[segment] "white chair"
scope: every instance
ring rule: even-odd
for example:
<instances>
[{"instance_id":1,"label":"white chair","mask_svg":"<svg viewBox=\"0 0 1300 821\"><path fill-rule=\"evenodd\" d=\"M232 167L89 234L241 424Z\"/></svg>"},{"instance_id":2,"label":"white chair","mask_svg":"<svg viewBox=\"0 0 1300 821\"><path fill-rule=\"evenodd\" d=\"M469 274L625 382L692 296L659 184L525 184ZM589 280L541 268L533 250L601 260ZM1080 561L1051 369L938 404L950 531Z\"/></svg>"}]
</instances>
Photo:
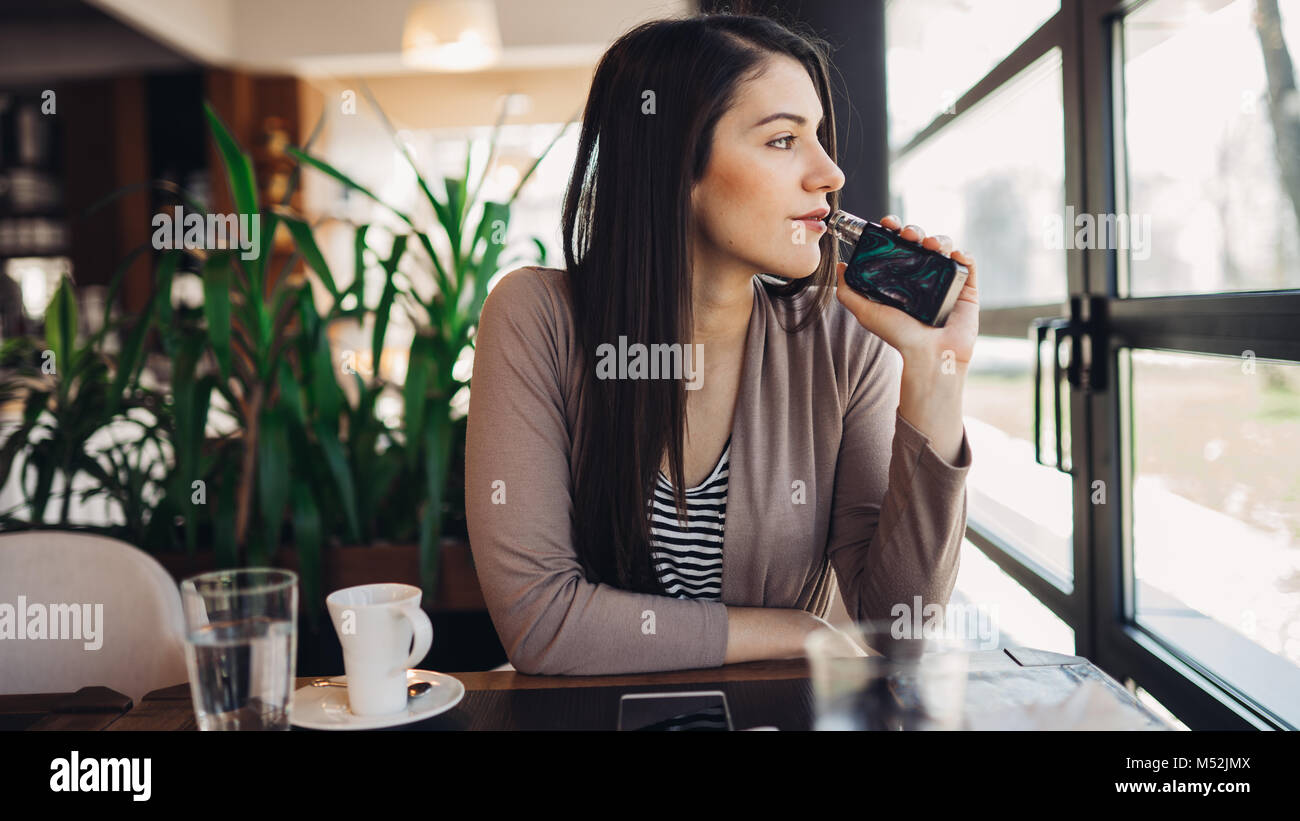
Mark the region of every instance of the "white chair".
<instances>
[{"instance_id":1,"label":"white chair","mask_svg":"<svg viewBox=\"0 0 1300 821\"><path fill-rule=\"evenodd\" d=\"M187 682L182 611L178 584L154 558L130 544L102 536L60 531L33 531L0 536L0 694L73 692L85 686L105 686L132 698L137 703L151 690ZM18 628L38 613L45 621L46 639L16 636ZM62 625L57 635L49 629L56 615ZM28 613L19 613L20 598ZM83 638L60 637L79 633Z\"/></svg>"}]
</instances>

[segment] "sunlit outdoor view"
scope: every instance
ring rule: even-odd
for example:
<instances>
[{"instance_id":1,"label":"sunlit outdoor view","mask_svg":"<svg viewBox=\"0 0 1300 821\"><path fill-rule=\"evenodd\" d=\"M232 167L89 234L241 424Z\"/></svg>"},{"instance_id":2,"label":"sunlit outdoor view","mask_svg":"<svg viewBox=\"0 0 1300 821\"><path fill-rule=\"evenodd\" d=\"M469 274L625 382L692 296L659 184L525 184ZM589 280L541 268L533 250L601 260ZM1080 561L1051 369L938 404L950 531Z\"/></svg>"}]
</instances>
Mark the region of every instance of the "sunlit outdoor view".
<instances>
[{"instance_id":1,"label":"sunlit outdoor view","mask_svg":"<svg viewBox=\"0 0 1300 821\"><path fill-rule=\"evenodd\" d=\"M1251 692L1267 692L1278 710L1293 710L1300 681L1300 469L1300 366L1228 358L1141 351L1132 353L1130 387L1132 488L1130 501L1138 621L1166 637L1219 674ZM1254 647L1275 655L1277 664L1258 659Z\"/></svg>"},{"instance_id":2,"label":"sunlit outdoor view","mask_svg":"<svg viewBox=\"0 0 1300 821\"><path fill-rule=\"evenodd\" d=\"M1127 157L1128 211L1151 219L1152 245L1146 259L1135 254L1119 291L1132 296L1300 288L1300 143L1295 134L1300 105L1295 89L1300 79L1294 64L1300 44L1300 15L1293 2L1255 4L1252 0L1195 3L1182 0L1156 0L1135 11L1123 24L1124 117L1123 144Z\"/></svg>"}]
</instances>

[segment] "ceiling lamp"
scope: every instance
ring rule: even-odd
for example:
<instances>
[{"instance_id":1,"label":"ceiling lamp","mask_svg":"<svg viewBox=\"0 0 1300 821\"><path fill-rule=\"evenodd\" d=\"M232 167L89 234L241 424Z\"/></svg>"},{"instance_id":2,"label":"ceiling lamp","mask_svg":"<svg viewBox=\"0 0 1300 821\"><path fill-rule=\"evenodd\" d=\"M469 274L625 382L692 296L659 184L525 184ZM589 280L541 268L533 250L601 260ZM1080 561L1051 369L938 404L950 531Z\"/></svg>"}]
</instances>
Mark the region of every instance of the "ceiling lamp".
<instances>
[{"instance_id":1,"label":"ceiling lamp","mask_svg":"<svg viewBox=\"0 0 1300 821\"><path fill-rule=\"evenodd\" d=\"M500 56L501 44L496 12L493 0L422 0L413 4L407 14L403 36L403 61L409 66L444 71L472 71L488 67L496 63Z\"/></svg>"}]
</instances>

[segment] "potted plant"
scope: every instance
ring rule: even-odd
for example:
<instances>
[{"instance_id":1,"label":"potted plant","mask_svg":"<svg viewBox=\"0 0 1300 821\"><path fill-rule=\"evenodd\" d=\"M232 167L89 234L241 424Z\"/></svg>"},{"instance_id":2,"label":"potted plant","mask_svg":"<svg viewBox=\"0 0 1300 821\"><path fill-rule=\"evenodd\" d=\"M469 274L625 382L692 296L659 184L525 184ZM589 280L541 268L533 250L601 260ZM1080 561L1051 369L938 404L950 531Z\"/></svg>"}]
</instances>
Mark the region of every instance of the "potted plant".
<instances>
[{"instance_id":1,"label":"potted plant","mask_svg":"<svg viewBox=\"0 0 1300 821\"><path fill-rule=\"evenodd\" d=\"M321 602L323 583L341 586L417 571L429 605L449 590L438 585L444 521L463 525L463 419L452 419L452 398L469 380L452 366L472 341L489 280L499 270L511 204L542 158L538 158L507 201L478 203L483 176L469 189L469 156L462 176L444 178L440 197L417 170L417 182L436 215L436 224L422 231L412 218L390 207L410 230L394 237L389 252L371 268L384 278L377 305L364 305L368 225L353 226L355 257L354 281L342 291L316 242L312 225L288 206L290 191L279 205L260 205L252 163L209 105L204 109L238 213L260 215L266 240L257 258L244 261L234 249L174 250L160 255L152 301L136 321L112 325L126 340L115 358L102 350L109 323L83 348L76 348L73 292L65 282L51 304L45 348L70 367L39 378L32 370L39 346L34 339L6 346L6 358L26 368L5 383L9 392L28 391L23 423L0 447L0 484L20 452L26 455L23 476L32 476L28 521L8 512L5 529L46 526L44 516L55 475L85 473L97 483L86 495L107 494L123 509L127 524L92 527L153 552L178 577L205 569L242 564L274 564L299 570L305 602ZM328 338L331 322L373 317L372 358L380 362L392 310L399 302L418 311L418 330L410 346L401 424L390 428L375 413L380 394L398 389L379 374L343 373L355 386L355 402L342 389ZM182 253L199 261L204 297L202 308L173 307L170 294ZM99 450L78 449L94 431L139 414L140 437ZM168 374L162 388L145 387L141 365L148 335L157 330ZM427 270L437 289L424 301L396 273L406 257ZM292 155L379 203L370 191L311 154L311 140ZM269 271L275 231L283 223L296 251L282 272ZM329 296L319 306L307 278L292 271L304 259ZM234 430L215 439L207 436L210 418L227 413ZM153 182L202 214L202 203L172 183ZM473 573L463 536L452 555L456 569ZM455 595L452 607L482 606L475 581L471 594ZM149 246L141 246L122 263L110 289L110 304L128 264ZM505 110L495 126L484 178L491 167ZM358 557L341 545L382 545ZM63 514L55 526L70 527L65 496ZM111 193L92 210L136 188ZM42 426L52 435L34 442ZM535 240L542 265L546 250ZM440 257L437 244L452 250ZM319 608L305 609L313 621Z\"/></svg>"},{"instance_id":2,"label":"potted plant","mask_svg":"<svg viewBox=\"0 0 1300 821\"><path fill-rule=\"evenodd\" d=\"M415 174L418 187L436 218L433 226L422 230L411 216L381 200L366 187L307 151L290 147L289 154L390 211L410 229L395 239L380 302L376 309L371 361L380 363L391 309L398 299L415 308L410 314L416 329L407 359L409 363L402 388L404 415L400 445L402 460L399 469L409 485L423 489L418 536L420 574L427 589L438 578L440 553L437 536L441 535L449 473L457 456L463 459L464 429L453 421L452 407L455 394L469 383L469 376L458 377L455 366L465 350L471 347L490 279L503 268L501 258L512 205L539 164L562 134L568 123L533 162L505 202L484 201L476 213L485 180L492 167L505 114L504 104L494 127L484 171L471 190L469 180L473 155L471 142L466 148L466 162L462 175L443 177L440 197L421 172L407 147L365 85L362 89ZM435 285L431 297L423 298L392 274L403 255L413 255ZM368 383L357 375L357 386L364 405L384 389L376 366L374 379ZM306 241L311 233L299 227L294 238L301 236L309 259L324 263ZM534 239L537 265L546 263L546 250L540 240ZM463 476L463 463L456 475Z\"/></svg>"}]
</instances>

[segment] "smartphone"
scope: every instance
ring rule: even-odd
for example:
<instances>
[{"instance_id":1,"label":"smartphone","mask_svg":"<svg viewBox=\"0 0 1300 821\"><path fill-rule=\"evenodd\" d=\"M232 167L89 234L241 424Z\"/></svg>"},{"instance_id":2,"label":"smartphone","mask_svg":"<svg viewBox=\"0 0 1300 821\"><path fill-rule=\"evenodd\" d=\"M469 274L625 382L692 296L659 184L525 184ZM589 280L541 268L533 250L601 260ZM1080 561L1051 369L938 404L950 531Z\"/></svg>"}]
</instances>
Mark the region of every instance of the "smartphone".
<instances>
[{"instance_id":1,"label":"smartphone","mask_svg":"<svg viewBox=\"0 0 1300 821\"><path fill-rule=\"evenodd\" d=\"M617 729L635 731L730 731L734 729L725 695L721 690L708 691L672 692L626 694L621 697Z\"/></svg>"}]
</instances>

